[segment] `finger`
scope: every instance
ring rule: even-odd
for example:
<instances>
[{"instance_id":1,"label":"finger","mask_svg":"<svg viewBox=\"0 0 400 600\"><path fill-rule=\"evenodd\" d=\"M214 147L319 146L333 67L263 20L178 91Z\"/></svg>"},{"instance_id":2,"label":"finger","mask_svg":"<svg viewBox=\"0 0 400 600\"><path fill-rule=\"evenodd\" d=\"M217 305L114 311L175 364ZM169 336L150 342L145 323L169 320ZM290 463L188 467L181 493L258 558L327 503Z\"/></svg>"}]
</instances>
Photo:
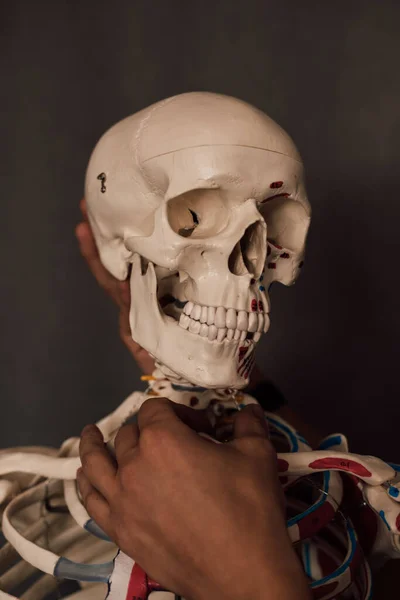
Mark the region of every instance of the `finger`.
<instances>
[{"instance_id":1,"label":"finger","mask_svg":"<svg viewBox=\"0 0 400 600\"><path fill-rule=\"evenodd\" d=\"M143 403L138 414L138 425L140 432L147 427L157 425L161 425L182 435L187 434L193 434L193 432L203 432L213 436L214 431L205 411L193 409L189 407L175 403L165 398L150 398Z\"/></svg>"},{"instance_id":2,"label":"finger","mask_svg":"<svg viewBox=\"0 0 400 600\"><path fill-rule=\"evenodd\" d=\"M100 527L107 533L110 529L110 509L108 504L104 497L93 487L81 468L77 472L77 483L82 499L83 504L89 514Z\"/></svg>"},{"instance_id":3,"label":"finger","mask_svg":"<svg viewBox=\"0 0 400 600\"><path fill-rule=\"evenodd\" d=\"M125 343L125 338L133 339L132 338L131 330L129 320L129 308L125 306L122 306L119 315L119 326L121 338Z\"/></svg>"},{"instance_id":4,"label":"finger","mask_svg":"<svg viewBox=\"0 0 400 600\"><path fill-rule=\"evenodd\" d=\"M234 447L241 452L256 460L260 459L271 472L277 474L276 453L269 439L268 426L262 408L258 405L253 404L247 406L235 415L233 423L233 435L232 440L227 444Z\"/></svg>"},{"instance_id":5,"label":"finger","mask_svg":"<svg viewBox=\"0 0 400 600\"><path fill-rule=\"evenodd\" d=\"M86 260L90 263L94 260L99 259L99 255L98 251L92 231L89 222L83 221L76 226L75 233L79 243L81 251Z\"/></svg>"},{"instance_id":6,"label":"finger","mask_svg":"<svg viewBox=\"0 0 400 600\"><path fill-rule=\"evenodd\" d=\"M236 439L247 437L260 437L265 439L269 439L269 431L267 422L262 407L256 404L250 404L236 414L233 423L233 438Z\"/></svg>"},{"instance_id":7,"label":"finger","mask_svg":"<svg viewBox=\"0 0 400 600\"><path fill-rule=\"evenodd\" d=\"M119 330L121 339L133 356L141 370L146 374L151 374L155 368L155 361L144 348L141 347L132 337L129 321L129 309L123 306L120 311L119 318Z\"/></svg>"},{"instance_id":8,"label":"finger","mask_svg":"<svg viewBox=\"0 0 400 600\"><path fill-rule=\"evenodd\" d=\"M145 349L140 346L135 342L134 343L131 337L131 340L135 346L135 350L132 353L139 366L143 370L144 374L151 375L155 369L155 361Z\"/></svg>"},{"instance_id":9,"label":"finger","mask_svg":"<svg viewBox=\"0 0 400 600\"><path fill-rule=\"evenodd\" d=\"M136 449L138 444L139 438L139 429L136 423L130 423L120 428L115 439L114 445L115 449L116 459L118 463L118 467L122 466L121 465L127 458L132 456L132 451Z\"/></svg>"},{"instance_id":10,"label":"finger","mask_svg":"<svg viewBox=\"0 0 400 600\"><path fill-rule=\"evenodd\" d=\"M128 307L129 310L130 305L131 298L130 289L130 284L128 280L123 280L125 281L118 281L117 285L118 287L121 300L121 303L127 307Z\"/></svg>"},{"instance_id":11,"label":"finger","mask_svg":"<svg viewBox=\"0 0 400 600\"><path fill-rule=\"evenodd\" d=\"M206 409L194 409L185 405L174 403L172 403L172 408L178 418L193 431L200 433L205 433L212 436L215 436L215 430L210 421Z\"/></svg>"},{"instance_id":12,"label":"finger","mask_svg":"<svg viewBox=\"0 0 400 600\"><path fill-rule=\"evenodd\" d=\"M151 374L154 370L155 366L155 362L146 350L139 345L132 337L129 319L130 305L130 287L129 282L126 281L122 282L118 282L120 293L121 302L120 306L119 323L119 330L121 339L137 362L141 370L146 374Z\"/></svg>"},{"instance_id":13,"label":"finger","mask_svg":"<svg viewBox=\"0 0 400 600\"><path fill-rule=\"evenodd\" d=\"M120 330L121 339L138 364L141 370L147 375L151 375L155 368L155 361L151 357L148 352L136 343L129 334L125 333Z\"/></svg>"},{"instance_id":14,"label":"finger","mask_svg":"<svg viewBox=\"0 0 400 600\"><path fill-rule=\"evenodd\" d=\"M116 466L111 456L105 447L103 437L99 429L94 425L90 425L85 427L81 435L80 445L79 450L83 471L92 486L104 496L108 501L113 497L116 489L116 483L115 479L116 471Z\"/></svg>"},{"instance_id":15,"label":"finger","mask_svg":"<svg viewBox=\"0 0 400 600\"><path fill-rule=\"evenodd\" d=\"M88 220L87 207L86 201L85 198L82 198L79 205L82 215L86 222Z\"/></svg>"},{"instance_id":16,"label":"finger","mask_svg":"<svg viewBox=\"0 0 400 600\"><path fill-rule=\"evenodd\" d=\"M85 222L80 222L75 229L76 236L78 240L81 253L85 259L92 273L99 284L102 287L109 293L117 304L120 305L121 301L119 295L118 285L119 281L110 274L105 268L101 262L97 247L89 224Z\"/></svg>"}]
</instances>

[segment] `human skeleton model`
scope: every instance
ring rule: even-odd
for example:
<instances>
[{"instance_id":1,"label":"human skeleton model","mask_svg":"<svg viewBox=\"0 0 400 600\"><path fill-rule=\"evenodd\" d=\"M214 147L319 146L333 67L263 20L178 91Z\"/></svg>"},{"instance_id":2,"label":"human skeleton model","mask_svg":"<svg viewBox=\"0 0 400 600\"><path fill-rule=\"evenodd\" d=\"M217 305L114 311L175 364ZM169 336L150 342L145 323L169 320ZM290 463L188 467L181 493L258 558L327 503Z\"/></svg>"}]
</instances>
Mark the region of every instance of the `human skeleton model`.
<instances>
[{"instance_id":1,"label":"human skeleton model","mask_svg":"<svg viewBox=\"0 0 400 600\"><path fill-rule=\"evenodd\" d=\"M103 264L120 281L130 277L131 290L130 324L134 339L156 358L156 367L146 392L133 392L116 411L98 423L106 441L112 440L120 426L137 413L145 399L158 395L195 408L207 409L211 422L227 425L233 412L257 400L239 391L247 385L258 339L269 328L269 287L274 281L292 285L301 267L310 213L304 185L303 166L294 144L284 131L264 114L240 100L209 93L189 93L166 99L116 124L99 140L88 166L85 193L89 217ZM349 454L346 439L338 434L326 438L315 452L289 424L270 412L266 414L278 453L280 477L286 493L288 532L298 552L316 598L371 598L371 567L397 556L400 545L400 487L397 467L374 458ZM78 438L68 439L59 450L36 448L4 450L0 456L0 498L6 543L0 551L0 599L5 600L23 582L22 600L44 599L64 578L80 582L79 591L64 597L80 599L102 598L108 591L110 600L154 597L174 599L174 595L160 588L131 559L119 552L89 516L80 501L75 479L79 465ZM32 583L32 576L39 570L45 573Z\"/></svg>"}]
</instances>

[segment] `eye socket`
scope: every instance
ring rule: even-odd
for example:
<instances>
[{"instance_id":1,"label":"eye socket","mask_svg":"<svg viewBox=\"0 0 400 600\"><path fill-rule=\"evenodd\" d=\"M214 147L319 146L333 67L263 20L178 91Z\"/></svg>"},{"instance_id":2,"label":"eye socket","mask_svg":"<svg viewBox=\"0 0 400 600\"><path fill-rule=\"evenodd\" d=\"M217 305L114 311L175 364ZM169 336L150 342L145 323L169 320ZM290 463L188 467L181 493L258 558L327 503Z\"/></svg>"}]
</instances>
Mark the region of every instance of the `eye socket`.
<instances>
[{"instance_id":1,"label":"eye socket","mask_svg":"<svg viewBox=\"0 0 400 600\"><path fill-rule=\"evenodd\" d=\"M259 211L263 216L267 224L267 231L268 239L276 241L282 247L295 251L299 251L303 247L305 237L309 223L309 217L304 207L297 201L290 198L289 194L278 194L259 204Z\"/></svg>"},{"instance_id":2,"label":"eye socket","mask_svg":"<svg viewBox=\"0 0 400 600\"><path fill-rule=\"evenodd\" d=\"M168 221L173 231L182 237L189 237L197 239L211 237L219 233L226 223L227 217L227 210L224 204L218 189L195 189L187 192L171 199L167 205L167 213Z\"/></svg>"},{"instance_id":3,"label":"eye socket","mask_svg":"<svg viewBox=\"0 0 400 600\"><path fill-rule=\"evenodd\" d=\"M188 210L192 218L192 225L186 225L178 230L178 234L183 237L190 237L196 228L199 224L199 220L198 216L196 212L189 208Z\"/></svg>"}]
</instances>

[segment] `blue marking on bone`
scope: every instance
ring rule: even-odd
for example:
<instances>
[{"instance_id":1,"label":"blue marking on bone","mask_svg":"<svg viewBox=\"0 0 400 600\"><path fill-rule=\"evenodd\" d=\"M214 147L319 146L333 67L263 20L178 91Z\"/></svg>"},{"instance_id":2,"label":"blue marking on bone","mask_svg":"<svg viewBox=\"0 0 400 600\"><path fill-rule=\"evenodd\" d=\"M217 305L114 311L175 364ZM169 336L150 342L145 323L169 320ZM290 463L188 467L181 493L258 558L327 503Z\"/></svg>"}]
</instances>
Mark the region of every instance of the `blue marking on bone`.
<instances>
[{"instance_id":1,"label":"blue marking on bone","mask_svg":"<svg viewBox=\"0 0 400 600\"><path fill-rule=\"evenodd\" d=\"M343 438L339 435L333 435L331 436L330 436L326 439L322 441L318 448L319 450L323 450L331 448L333 446L340 445Z\"/></svg>"},{"instance_id":2,"label":"blue marking on bone","mask_svg":"<svg viewBox=\"0 0 400 600\"><path fill-rule=\"evenodd\" d=\"M328 496L329 490L330 476L330 472L327 470L324 474L323 489L319 500L315 504L311 506L303 512L293 517L287 521L287 527L290 527L299 522L299 521L317 510L320 506L326 502Z\"/></svg>"},{"instance_id":3,"label":"blue marking on bone","mask_svg":"<svg viewBox=\"0 0 400 600\"><path fill-rule=\"evenodd\" d=\"M390 465L395 471L400 472L400 465L393 463L386 463Z\"/></svg>"},{"instance_id":4,"label":"blue marking on bone","mask_svg":"<svg viewBox=\"0 0 400 600\"><path fill-rule=\"evenodd\" d=\"M259 285L259 290L263 292L264 290L265 292L265 288L262 284L260 287Z\"/></svg>"},{"instance_id":5,"label":"blue marking on bone","mask_svg":"<svg viewBox=\"0 0 400 600\"><path fill-rule=\"evenodd\" d=\"M389 524L386 519L385 514L383 510L381 510L380 512L379 510L379 515L385 524L389 531L391 531L390 525Z\"/></svg>"},{"instance_id":6,"label":"blue marking on bone","mask_svg":"<svg viewBox=\"0 0 400 600\"><path fill-rule=\"evenodd\" d=\"M110 577L114 566L113 560L107 563L89 564L83 564L72 561L64 557L60 557L55 566L53 574L56 578L63 579L72 579L78 581L95 582L108 583Z\"/></svg>"},{"instance_id":7,"label":"blue marking on bone","mask_svg":"<svg viewBox=\"0 0 400 600\"><path fill-rule=\"evenodd\" d=\"M296 432L297 436L299 441L306 445L310 447L310 445L308 441L302 436L298 433L300 432Z\"/></svg>"},{"instance_id":8,"label":"blue marking on bone","mask_svg":"<svg viewBox=\"0 0 400 600\"><path fill-rule=\"evenodd\" d=\"M107 535L97 524L93 519L89 519L84 525L84 529L90 533L98 538L108 542L112 542L112 541Z\"/></svg>"},{"instance_id":9,"label":"blue marking on bone","mask_svg":"<svg viewBox=\"0 0 400 600\"><path fill-rule=\"evenodd\" d=\"M303 546L304 568L306 575L310 578L312 578L311 569L310 549L310 545L307 541Z\"/></svg>"},{"instance_id":10,"label":"blue marking on bone","mask_svg":"<svg viewBox=\"0 0 400 600\"><path fill-rule=\"evenodd\" d=\"M396 487L394 486L390 486L388 490L389 497L390 496L394 498L398 498L400 494L400 490Z\"/></svg>"},{"instance_id":11,"label":"blue marking on bone","mask_svg":"<svg viewBox=\"0 0 400 600\"><path fill-rule=\"evenodd\" d=\"M314 581L310 584L310 588L314 588L326 583L340 576L350 565L353 559L354 554L357 546L357 541L354 530L348 522L347 527L347 531L349 538L351 547L351 551L347 559L343 562L341 566L330 574L316 581Z\"/></svg>"},{"instance_id":12,"label":"blue marking on bone","mask_svg":"<svg viewBox=\"0 0 400 600\"><path fill-rule=\"evenodd\" d=\"M284 431L289 439L291 445L290 452L298 452L299 448L297 436L293 433L291 429L282 423L276 420L272 417L268 416L269 417L266 417L268 421L272 423L275 428L279 430Z\"/></svg>"}]
</instances>

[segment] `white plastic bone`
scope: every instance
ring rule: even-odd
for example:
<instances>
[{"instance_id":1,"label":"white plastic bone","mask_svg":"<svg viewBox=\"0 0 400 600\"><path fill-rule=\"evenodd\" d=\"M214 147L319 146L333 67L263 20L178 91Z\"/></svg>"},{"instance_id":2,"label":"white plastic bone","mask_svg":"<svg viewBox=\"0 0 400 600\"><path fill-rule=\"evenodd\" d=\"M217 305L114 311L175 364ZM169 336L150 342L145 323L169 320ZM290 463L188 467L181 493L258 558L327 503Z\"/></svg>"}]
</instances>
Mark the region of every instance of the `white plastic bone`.
<instances>
[{"instance_id":1,"label":"white plastic bone","mask_svg":"<svg viewBox=\"0 0 400 600\"><path fill-rule=\"evenodd\" d=\"M292 284L303 259L304 245L310 219L310 208L306 197L301 159L290 137L264 113L240 100L212 93L188 93L164 100L116 124L101 138L92 155L87 172L85 192L89 216L103 263L118 279L126 279L130 265L132 293L130 321L134 339L170 370L190 382L213 388L242 387L248 382L249 372L239 370L240 346L256 346L261 330L269 325L269 299L267 289L272 280ZM274 246L273 259L263 275L268 239ZM182 307L173 303L163 306L162 299L168 296L188 305L181 321ZM238 333L244 330L257 333L245 342ZM242 323L236 331L239 314Z\"/></svg>"}]
</instances>

